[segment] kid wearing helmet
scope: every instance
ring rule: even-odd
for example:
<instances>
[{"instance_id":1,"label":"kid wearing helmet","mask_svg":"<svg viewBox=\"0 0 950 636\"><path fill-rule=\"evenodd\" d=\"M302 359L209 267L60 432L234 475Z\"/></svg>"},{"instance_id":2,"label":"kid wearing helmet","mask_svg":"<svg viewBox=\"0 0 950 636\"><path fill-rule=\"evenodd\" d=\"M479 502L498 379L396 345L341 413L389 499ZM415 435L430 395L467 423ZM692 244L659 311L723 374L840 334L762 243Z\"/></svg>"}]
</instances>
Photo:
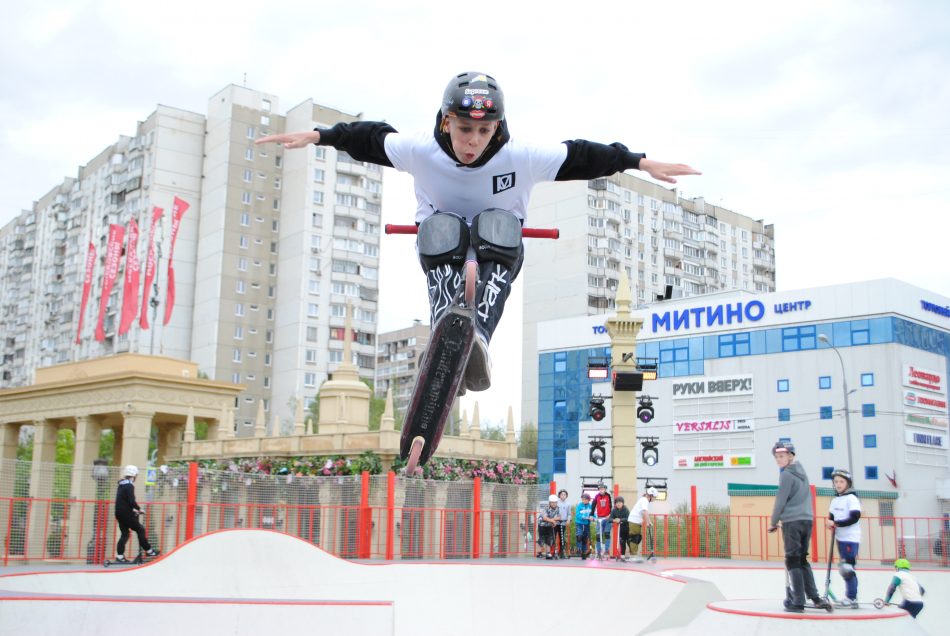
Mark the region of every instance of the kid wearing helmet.
<instances>
[{"instance_id":1,"label":"kid wearing helmet","mask_svg":"<svg viewBox=\"0 0 950 636\"><path fill-rule=\"evenodd\" d=\"M547 506L543 507L539 515L539 536L538 540L541 550L538 554L539 559L543 554L548 561L554 558L554 533L560 517L558 506L559 499L557 495L552 494L549 496Z\"/></svg>"},{"instance_id":2,"label":"kid wearing helmet","mask_svg":"<svg viewBox=\"0 0 950 636\"><path fill-rule=\"evenodd\" d=\"M264 136L255 143L279 143L289 150L313 144L326 145L345 151L355 159L395 168L413 175L417 200L416 222L419 226L416 248L427 279L432 327L449 307L464 283L462 268L469 245L474 247L480 265L475 299L477 328L475 342L465 375L464 388L478 392L490 387L489 342L501 316L513 282L522 267L523 251L520 229L525 220L531 189L541 181L594 179L630 169L641 169L660 181L675 183L675 176L701 174L687 165L657 162L618 143L606 145L579 139L562 143L537 146L519 143L511 138L506 122L504 93L494 77L480 72L465 72L454 77L447 83L432 133L407 135L382 122L340 123L328 129Z\"/></svg>"},{"instance_id":3,"label":"kid wearing helmet","mask_svg":"<svg viewBox=\"0 0 950 636\"><path fill-rule=\"evenodd\" d=\"M620 554L615 558L619 561L626 562L626 545L629 539L629 525L630 511L625 505L625 499L621 496L617 496L614 500L614 507L611 513L611 519L613 524L617 529Z\"/></svg>"},{"instance_id":4,"label":"kid wearing helmet","mask_svg":"<svg viewBox=\"0 0 950 636\"><path fill-rule=\"evenodd\" d=\"M116 550L116 562L121 563L128 561L124 555L125 547L130 535L130 531L134 531L137 535L140 547L147 556L153 557L159 554L158 550L153 549L147 538L146 531L139 521L138 516L144 513L136 501L134 491L134 482L139 472L138 468L133 465L127 465L123 471L124 478L118 482L115 504L115 517L120 529L120 536Z\"/></svg>"},{"instance_id":5,"label":"kid wearing helmet","mask_svg":"<svg viewBox=\"0 0 950 636\"><path fill-rule=\"evenodd\" d=\"M631 553L634 562L638 563L643 562L642 552L640 545L644 535L652 522L649 513L649 503L653 501L658 494L657 489L651 486L644 493L637 501L630 515L629 540L632 544Z\"/></svg>"},{"instance_id":6,"label":"kid wearing helmet","mask_svg":"<svg viewBox=\"0 0 950 636\"><path fill-rule=\"evenodd\" d=\"M903 600L899 607L905 610L915 619L922 609L924 605L922 597L925 593L924 589L911 574L909 561L905 558L899 558L894 563L896 572L886 591L885 602L889 603L895 591L900 590Z\"/></svg>"},{"instance_id":7,"label":"kid wearing helmet","mask_svg":"<svg viewBox=\"0 0 950 636\"><path fill-rule=\"evenodd\" d=\"M582 560L586 560L590 551L590 521L592 509L590 496L587 492L581 494L581 502L575 508L575 530L577 547Z\"/></svg>"},{"instance_id":8,"label":"kid wearing helmet","mask_svg":"<svg viewBox=\"0 0 950 636\"><path fill-rule=\"evenodd\" d=\"M830 503L827 527L833 529L839 555L839 571L846 584L846 597L838 603L839 607L858 609L857 595L858 581L855 571L856 559L861 539L861 528L859 522L861 515L861 504L854 490L851 472L844 469L837 469L832 474L832 482L837 495Z\"/></svg>"},{"instance_id":9,"label":"kid wearing helmet","mask_svg":"<svg viewBox=\"0 0 950 636\"><path fill-rule=\"evenodd\" d=\"M781 521L785 555L785 563L791 585L791 596L785 599L785 611L803 614L806 597L812 600L817 607L831 611L830 601L820 598L808 558L808 551L813 527L811 492L807 475L801 465L796 462L794 445L790 442L780 440L773 446L772 453L780 470L780 480L768 532L776 532Z\"/></svg>"}]
</instances>

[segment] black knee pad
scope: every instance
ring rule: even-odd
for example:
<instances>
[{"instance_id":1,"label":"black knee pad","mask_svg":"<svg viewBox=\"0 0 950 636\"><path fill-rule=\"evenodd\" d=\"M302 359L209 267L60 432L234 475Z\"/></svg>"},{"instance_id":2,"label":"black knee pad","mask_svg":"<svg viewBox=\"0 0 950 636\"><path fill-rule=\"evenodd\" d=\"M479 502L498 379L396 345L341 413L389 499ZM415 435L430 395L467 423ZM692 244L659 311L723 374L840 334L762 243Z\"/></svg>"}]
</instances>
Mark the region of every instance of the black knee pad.
<instances>
[{"instance_id":1,"label":"black knee pad","mask_svg":"<svg viewBox=\"0 0 950 636\"><path fill-rule=\"evenodd\" d=\"M801 556L785 556L785 565L788 570L798 569L802 567Z\"/></svg>"},{"instance_id":2,"label":"black knee pad","mask_svg":"<svg viewBox=\"0 0 950 636\"><path fill-rule=\"evenodd\" d=\"M636 545L640 544L642 540L642 534L632 534L629 539L630 543L632 543Z\"/></svg>"},{"instance_id":3,"label":"black knee pad","mask_svg":"<svg viewBox=\"0 0 950 636\"><path fill-rule=\"evenodd\" d=\"M523 257L523 246L521 232L521 223L517 217L507 211L496 209L488 209L477 215L473 220L471 229L472 243L480 262L491 261L502 263L511 270L520 269L520 264Z\"/></svg>"},{"instance_id":4,"label":"black knee pad","mask_svg":"<svg viewBox=\"0 0 950 636\"><path fill-rule=\"evenodd\" d=\"M463 219L452 214L444 213L437 213L424 219L418 227L417 242L417 249L423 268L427 271L444 264L460 266L464 263L467 251L470 244L470 232Z\"/></svg>"}]
</instances>

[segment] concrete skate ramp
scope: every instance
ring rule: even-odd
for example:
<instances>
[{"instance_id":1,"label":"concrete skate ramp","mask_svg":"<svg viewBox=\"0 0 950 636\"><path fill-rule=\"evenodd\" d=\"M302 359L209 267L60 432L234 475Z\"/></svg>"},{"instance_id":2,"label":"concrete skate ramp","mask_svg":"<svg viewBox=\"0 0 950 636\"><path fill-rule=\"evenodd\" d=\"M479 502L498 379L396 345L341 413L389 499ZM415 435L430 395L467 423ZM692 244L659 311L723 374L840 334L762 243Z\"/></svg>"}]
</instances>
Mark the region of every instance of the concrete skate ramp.
<instances>
[{"instance_id":1,"label":"concrete skate ramp","mask_svg":"<svg viewBox=\"0 0 950 636\"><path fill-rule=\"evenodd\" d=\"M770 599L762 610L781 613L785 582L784 570L780 567L688 567L665 570L664 573L678 577L703 580L715 583L726 599ZM914 569L914 575L926 590L924 609L913 624L923 629L923 633L935 634L946 633L950 620L950 572L943 570ZM862 603L861 610L839 609L833 614L837 618L845 618L858 614L868 613L875 617L895 610L893 606L880 611L871 608L871 601L884 595L895 570L884 567L862 567L858 565L859 586L858 598ZM874 636L878 634L909 633L915 632L892 631L896 623L892 620L855 620L847 622L848 628L858 629L863 636ZM832 574L832 592L840 597L844 597L844 584L835 567ZM819 591L823 591L827 569L812 565ZM817 622L813 621L803 624L792 618L789 628L797 631L806 628L810 630L817 629ZM845 629L846 622L834 620L829 623L830 628L840 631ZM705 620L710 614L704 611L695 621ZM810 612L805 617L811 618L816 615ZM818 619L825 615L817 612ZM902 622L900 630L906 629ZM718 615L717 620L726 620Z\"/></svg>"},{"instance_id":2,"label":"concrete skate ramp","mask_svg":"<svg viewBox=\"0 0 950 636\"><path fill-rule=\"evenodd\" d=\"M513 564L494 562L362 564L341 560L302 540L281 533L259 530L228 530L201 536L145 566L120 570L31 573L0 577L0 634L54 633L103 634L127 618L137 634L169 633L169 615L181 616L177 633L259 634L298 627L346 629L361 620L352 633L394 635L516 633L589 629L591 616L585 598L623 612L624 633L635 635L668 614L680 616L663 624L667 627L683 627L717 596L702 598L685 592L688 585L682 580L627 568L614 568L595 562L581 568L548 562Z\"/></svg>"},{"instance_id":3,"label":"concrete skate ramp","mask_svg":"<svg viewBox=\"0 0 950 636\"><path fill-rule=\"evenodd\" d=\"M905 611L892 608L881 610L872 609L843 610L832 613L808 610L805 614L793 614L776 610L775 600L728 600L710 603L705 610L680 632L678 636L708 636L712 634L797 634L806 633L810 636L889 635L914 636L928 633Z\"/></svg>"}]
</instances>

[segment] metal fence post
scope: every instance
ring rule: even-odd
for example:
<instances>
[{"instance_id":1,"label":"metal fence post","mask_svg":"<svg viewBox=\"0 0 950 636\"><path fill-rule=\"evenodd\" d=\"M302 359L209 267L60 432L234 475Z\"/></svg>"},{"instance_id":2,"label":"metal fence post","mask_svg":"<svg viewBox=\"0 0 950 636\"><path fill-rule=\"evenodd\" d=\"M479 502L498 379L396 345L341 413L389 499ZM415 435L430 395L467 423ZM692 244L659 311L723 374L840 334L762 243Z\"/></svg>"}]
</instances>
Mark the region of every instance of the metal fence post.
<instances>
[{"instance_id":1,"label":"metal fence post","mask_svg":"<svg viewBox=\"0 0 950 636\"><path fill-rule=\"evenodd\" d=\"M189 540L194 537L197 494L198 466L197 462L190 462L189 465L187 493L185 539Z\"/></svg>"},{"instance_id":2,"label":"metal fence post","mask_svg":"<svg viewBox=\"0 0 950 636\"><path fill-rule=\"evenodd\" d=\"M387 504L388 520L386 538L386 560L394 560L394 539L395 517L395 474L392 470L387 473Z\"/></svg>"},{"instance_id":3,"label":"metal fence post","mask_svg":"<svg viewBox=\"0 0 950 636\"><path fill-rule=\"evenodd\" d=\"M698 557L700 552L699 531L699 524L697 500L697 489L696 485L692 485L690 490L691 494L690 523L690 548L689 553L691 557Z\"/></svg>"},{"instance_id":4,"label":"metal fence post","mask_svg":"<svg viewBox=\"0 0 950 636\"><path fill-rule=\"evenodd\" d=\"M818 543L818 534L819 526L817 514L817 494L815 485L810 485L810 492L812 501L813 523L813 530L811 540L812 559L813 564L819 562Z\"/></svg>"},{"instance_id":5,"label":"metal fence post","mask_svg":"<svg viewBox=\"0 0 950 636\"><path fill-rule=\"evenodd\" d=\"M370 558L371 546L372 516L372 512L369 506L369 488L370 480L368 471L362 471L361 476L360 508L359 525L359 537L358 550L359 558L364 559Z\"/></svg>"},{"instance_id":6,"label":"metal fence post","mask_svg":"<svg viewBox=\"0 0 950 636\"><path fill-rule=\"evenodd\" d=\"M476 476L473 481L473 501L472 505L473 515L473 526L472 559L478 559L480 555L480 534L481 526L480 522L481 506L481 478Z\"/></svg>"}]
</instances>

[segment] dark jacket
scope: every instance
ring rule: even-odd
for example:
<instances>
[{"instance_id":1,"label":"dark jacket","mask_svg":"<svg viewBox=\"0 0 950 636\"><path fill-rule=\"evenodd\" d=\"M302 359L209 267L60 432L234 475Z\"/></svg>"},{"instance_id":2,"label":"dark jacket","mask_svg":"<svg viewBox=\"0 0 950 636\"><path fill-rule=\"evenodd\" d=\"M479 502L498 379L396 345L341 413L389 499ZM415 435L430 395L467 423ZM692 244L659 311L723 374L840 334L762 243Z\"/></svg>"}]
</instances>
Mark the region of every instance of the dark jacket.
<instances>
[{"instance_id":1,"label":"dark jacket","mask_svg":"<svg viewBox=\"0 0 950 636\"><path fill-rule=\"evenodd\" d=\"M118 484L115 505L115 515L116 519L125 520L135 518L135 513L141 510L135 499L134 486L132 481L128 479L122 479Z\"/></svg>"}]
</instances>

